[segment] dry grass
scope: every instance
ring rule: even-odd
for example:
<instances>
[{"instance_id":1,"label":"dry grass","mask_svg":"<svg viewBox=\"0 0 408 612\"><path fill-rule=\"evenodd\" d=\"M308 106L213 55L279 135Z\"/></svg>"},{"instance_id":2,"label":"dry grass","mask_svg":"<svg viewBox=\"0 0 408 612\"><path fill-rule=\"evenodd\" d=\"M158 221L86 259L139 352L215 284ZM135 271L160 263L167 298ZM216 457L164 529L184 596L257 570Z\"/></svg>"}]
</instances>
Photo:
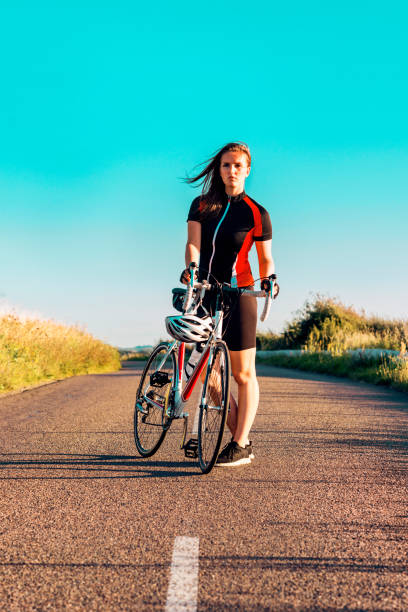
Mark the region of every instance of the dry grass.
<instances>
[{"instance_id":1,"label":"dry grass","mask_svg":"<svg viewBox=\"0 0 408 612\"><path fill-rule=\"evenodd\" d=\"M118 370L120 366L119 355L116 349L96 339L89 334L74 326L69 327L52 321L45 321L33 319L22 319L11 314L0 317L0 393L32 386L44 381L60 379L79 374L97 373Z\"/></svg>"}]
</instances>

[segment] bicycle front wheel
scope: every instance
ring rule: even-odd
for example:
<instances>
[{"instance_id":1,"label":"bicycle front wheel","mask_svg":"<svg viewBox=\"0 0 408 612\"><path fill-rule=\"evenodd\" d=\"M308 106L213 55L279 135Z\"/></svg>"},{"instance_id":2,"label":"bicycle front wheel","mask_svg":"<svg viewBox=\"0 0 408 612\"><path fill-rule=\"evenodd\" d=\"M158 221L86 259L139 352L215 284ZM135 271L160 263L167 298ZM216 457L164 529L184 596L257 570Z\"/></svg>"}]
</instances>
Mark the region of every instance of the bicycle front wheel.
<instances>
[{"instance_id":1,"label":"bicycle front wheel","mask_svg":"<svg viewBox=\"0 0 408 612\"><path fill-rule=\"evenodd\" d=\"M199 420L198 445L199 464L203 474L211 471L217 459L222 440L229 406L230 384L230 375L231 369L229 351L224 341L217 340L207 369L207 373L203 389Z\"/></svg>"},{"instance_id":2,"label":"bicycle front wheel","mask_svg":"<svg viewBox=\"0 0 408 612\"><path fill-rule=\"evenodd\" d=\"M169 345L161 342L151 353L142 375L137 392L134 413L134 434L137 450L141 456L148 457L157 452L163 441L170 424L168 412L171 389L176 376L176 363L174 351L169 352Z\"/></svg>"}]
</instances>

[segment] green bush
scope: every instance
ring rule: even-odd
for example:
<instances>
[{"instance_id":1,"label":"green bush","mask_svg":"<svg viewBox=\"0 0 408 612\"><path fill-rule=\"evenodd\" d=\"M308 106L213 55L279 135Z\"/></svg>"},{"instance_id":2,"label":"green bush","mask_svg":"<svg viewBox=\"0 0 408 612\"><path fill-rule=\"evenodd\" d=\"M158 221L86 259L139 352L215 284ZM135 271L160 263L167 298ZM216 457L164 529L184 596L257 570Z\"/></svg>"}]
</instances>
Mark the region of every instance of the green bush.
<instances>
[{"instance_id":1,"label":"green bush","mask_svg":"<svg viewBox=\"0 0 408 612\"><path fill-rule=\"evenodd\" d=\"M377 317L367 317L364 312L358 313L354 308L346 306L337 300L317 295L312 301L307 301L303 307L295 315L294 319L287 324L281 335L270 332L266 334L257 333L257 347L263 350L290 349L305 349L311 352L317 351L328 350L334 354L341 355L346 349L361 348L381 348L405 351L408 343L408 322L399 320L388 320Z\"/></svg>"},{"instance_id":2,"label":"green bush","mask_svg":"<svg viewBox=\"0 0 408 612\"><path fill-rule=\"evenodd\" d=\"M388 320L377 317L367 317L364 312L360 313L337 300L317 295L312 301L308 301L296 314L293 320L287 324L281 335L270 332L265 334L257 333L257 348L263 350L292 349L304 349L304 353L297 355L274 355L259 359L274 365L344 376L377 384L387 385L408 392L408 360L394 356L374 357L361 355L357 358L347 353L348 349L360 349L379 348L397 350L404 354L408 343L408 322L400 320Z\"/></svg>"}]
</instances>

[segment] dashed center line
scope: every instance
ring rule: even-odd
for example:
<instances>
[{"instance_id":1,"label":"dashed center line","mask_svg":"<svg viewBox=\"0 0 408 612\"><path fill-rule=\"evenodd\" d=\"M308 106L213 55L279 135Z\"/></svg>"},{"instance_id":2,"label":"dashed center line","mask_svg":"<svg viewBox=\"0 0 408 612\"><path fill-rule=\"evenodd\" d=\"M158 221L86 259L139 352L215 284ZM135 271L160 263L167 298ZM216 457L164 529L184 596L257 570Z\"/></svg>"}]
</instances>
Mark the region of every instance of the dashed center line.
<instances>
[{"instance_id":1,"label":"dashed center line","mask_svg":"<svg viewBox=\"0 0 408 612\"><path fill-rule=\"evenodd\" d=\"M165 612L195 612L197 608L198 580L199 558L199 537L178 536L175 539L171 567L169 584Z\"/></svg>"}]
</instances>

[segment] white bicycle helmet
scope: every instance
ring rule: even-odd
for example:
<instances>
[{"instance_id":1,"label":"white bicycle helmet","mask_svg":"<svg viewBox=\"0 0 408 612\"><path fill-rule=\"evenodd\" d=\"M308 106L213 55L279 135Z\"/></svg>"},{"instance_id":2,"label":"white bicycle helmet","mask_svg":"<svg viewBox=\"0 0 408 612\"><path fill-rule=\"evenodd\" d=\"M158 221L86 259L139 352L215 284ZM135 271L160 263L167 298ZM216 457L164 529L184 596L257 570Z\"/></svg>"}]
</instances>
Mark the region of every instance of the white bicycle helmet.
<instances>
[{"instance_id":1,"label":"white bicycle helmet","mask_svg":"<svg viewBox=\"0 0 408 612\"><path fill-rule=\"evenodd\" d=\"M214 327L212 319L209 315L202 317L192 314L185 314L183 315L169 316L165 318L166 329L171 336L177 340L184 342L202 342L207 340Z\"/></svg>"}]
</instances>

